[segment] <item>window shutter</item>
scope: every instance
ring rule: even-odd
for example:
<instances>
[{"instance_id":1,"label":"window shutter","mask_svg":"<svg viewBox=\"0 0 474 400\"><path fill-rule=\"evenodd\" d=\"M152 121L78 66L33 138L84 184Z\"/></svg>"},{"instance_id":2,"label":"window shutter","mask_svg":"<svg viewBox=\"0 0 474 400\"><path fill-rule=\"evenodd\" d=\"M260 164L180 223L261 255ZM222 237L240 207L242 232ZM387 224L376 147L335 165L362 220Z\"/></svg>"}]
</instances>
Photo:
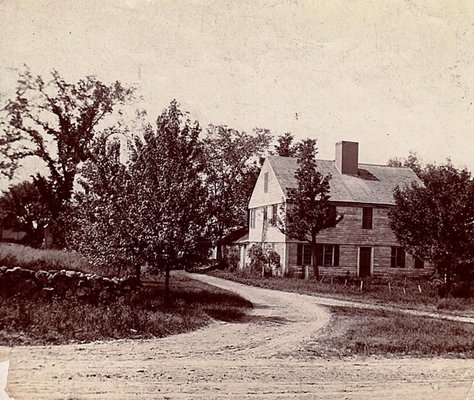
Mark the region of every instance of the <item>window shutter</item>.
<instances>
[{"instance_id":1,"label":"window shutter","mask_svg":"<svg viewBox=\"0 0 474 400\"><path fill-rule=\"evenodd\" d=\"M265 172L264 175L264 193L267 193L268 191L268 172Z\"/></svg>"},{"instance_id":2,"label":"window shutter","mask_svg":"<svg viewBox=\"0 0 474 400\"><path fill-rule=\"evenodd\" d=\"M275 225L277 224L277 218L278 206L279 205L276 204L272 205L272 224Z\"/></svg>"},{"instance_id":3,"label":"window shutter","mask_svg":"<svg viewBox=\"0 0 474 400\"><path fill-rule=\"evenodd\" d=\"M339 245L334 245L334 266L337 267L339 266L340 247Z\"/></svg>"},{"instance_id":4,"label":"window shutter","mask_svg":"<svg viewBox=\"0 0 474 400\"><path fill-rule=\"evenodd\" d=\"M400 247L399 249L398 247L397 262L397 266L401 268L404 268L405 266L405 253L404 249Z\"/></svg>"},{"instance_id":5,"label":"window shutter","mask_svg":"<svg viewBox=\"0 0 474 400\"><path fill-rule=\"evenodd\" d=\"M392 247L391 250L391 266L392 268L396 268L397 257L396 256L396 247Z\"/></svg>"},{"instance_id":6,"label":"window shutter","mask_svg":"<svg viewBox=\"0 0 474 400\"><path fill-rule=\"evenodd\" d=\"M300 266L302 265L302 259L303 253L302 255L303 249L303 245L300 243L298 243L297 246L297 265Z\"/></svg>"},{"instance_id":7,"label":"window shutter","mask_svg":"<svg viewBox=\"0 0 474 400\"><path fill-rule=\"evenodd\" d=\"M250 209L250 228L255 228L255 209Z\"/></svg>"}]
</instances>

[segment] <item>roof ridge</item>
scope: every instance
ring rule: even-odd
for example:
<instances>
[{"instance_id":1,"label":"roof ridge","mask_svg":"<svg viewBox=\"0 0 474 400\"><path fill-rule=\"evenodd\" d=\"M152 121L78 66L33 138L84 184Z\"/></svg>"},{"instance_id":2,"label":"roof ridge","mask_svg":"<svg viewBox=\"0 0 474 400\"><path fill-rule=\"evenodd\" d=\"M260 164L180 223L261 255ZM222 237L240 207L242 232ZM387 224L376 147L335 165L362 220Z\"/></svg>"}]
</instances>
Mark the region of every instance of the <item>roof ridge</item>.
<instances>
[{"instance_id":1,"label":"roof ridge","mask_svg":"<svg viewBox=\"0 0 474 400\"><path fill-rule=\"evenodd\" d=\"M373 163L367 162L358 162L358 165L362 165L379 167L396 168L407 169L411 169L410 167L406 166L395 166L384 164ZM297 161L297 157L286 156L274 155L276 154L271 154L266 156L269 157L273 157L283 159L293 160ZM335 160L333 159L322 159L316 158L316 162L320 161L331 162L335 162Z\"/></svg>"}]
</instances>

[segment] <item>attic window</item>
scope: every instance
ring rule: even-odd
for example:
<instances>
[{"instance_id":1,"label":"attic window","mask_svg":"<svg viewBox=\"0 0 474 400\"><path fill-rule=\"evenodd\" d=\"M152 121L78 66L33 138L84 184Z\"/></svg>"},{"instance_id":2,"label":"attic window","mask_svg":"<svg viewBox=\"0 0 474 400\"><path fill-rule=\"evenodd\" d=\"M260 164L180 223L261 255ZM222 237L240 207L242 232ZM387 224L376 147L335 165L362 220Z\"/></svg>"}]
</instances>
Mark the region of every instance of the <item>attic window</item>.
<instances>
[{"instance_id":1,"label":"attic window","mask_svg":"<svg viewBox=\"0 0 474 400\"><path fill-rule=\"evenodd\" d=\"M267 193L268 191L268 172L265 172L264 175L264 193Z\"/></svg>"}]
</instances>

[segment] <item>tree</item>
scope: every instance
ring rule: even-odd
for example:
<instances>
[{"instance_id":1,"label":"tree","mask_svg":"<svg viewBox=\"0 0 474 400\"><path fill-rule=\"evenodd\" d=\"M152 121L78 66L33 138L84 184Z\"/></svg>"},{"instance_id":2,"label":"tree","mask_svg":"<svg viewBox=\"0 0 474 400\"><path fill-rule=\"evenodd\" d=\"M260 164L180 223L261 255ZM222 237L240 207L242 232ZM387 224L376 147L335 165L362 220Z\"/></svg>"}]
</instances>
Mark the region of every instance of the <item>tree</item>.
<instances>
[{"instance_id":1,"label":"tree","mask_svg":"<svg viewBox=\"0 0 474 400\"><path fill-rule=\"evenodd\" d=\"M88 76L74 84L67 82L54 70L50 81L45 82L41 76L34 77L27 68L19 77L15 98L8 100L3 110L0 123L6 139L0 142L0 151L11 175L21 159L32 156L39 158L44 162L49 172L48 178L38 175L37 179L45 181L56 201L50 207L52 222L56 221L71 197L79 164L89 159L91 155L91 147L98 132L98 124L107 116L112 114L117 105L132 100L134 88L125 88L118 81L111 85L106 85L93 76Z\"/></svg>"},{"instance_id":2,"label":"tree","mask_svg":"<svg viewBox=\"0 0 474 400\"><path fill-rule=\"evenodd\" d=\"M410 151L408 157L405 159L394 158L390 159L387 163L388 166L403 167L407 167L412 169L419 178L423 180L424 172L424 168L425 168L420 160L419 156L415 151Z\"/></svg>"},{"instance_id":3,"label":"tree","mask_svg":"<svg viewBox=\"0 0 474 400\"><path fill-rule=\"evenodd\" d=\"M143 139L136 139L134 149L131 156L130 172L134 185L135 198L139 208L137 225L146 244L144 251L146 259L154 267L165 271L165 288L166 300L169 300L169 289L170 271L175 268L180 268L191 262L206 258L209 250L207 204L208 195L204 180L205 162L203 145L199 137L201 129L197 121L192 123L179 108L177 102L173 101L167 109L158 117L155 130L150 125L146 129Z\"/></svg>"},{"instance_id":4,"label":"tree","mask_svg":"<svg viewBox=\"0 0 474 400\"><path fill-rule=\"evenodd\" d=\"M207 131L207 135L204 140L206 164L205 166L206 184L209 193L208 210L210 233L212 240L217 247L217 259L221 262L222 254L220 241L234 230L247 225L247 211L248 203L260 170L260 159L268 147L271 140L271 134L266 130L255 130L253 135L238 131L225 126L216 126L210 125Z\"/></svg>"},{"instance_id":5,"label":"tree","mask_svg":"<svg viewBox=\"0 0 474 400\"><path fill-rule=\"evenodd\" d=\"M298 149L299 144L293 144L294 136L290 132L286 132L284 135L280 135L277 139L278 144L274 146L277 155L285 157L294 157L297 155Z\"/></svg>"},{"instance_id":6,"label":"tree","mask_svg":"<svg viewBox=\"0 0 474 400\"><path fill-rule=\"evenodd\" d=\"M453 276L463 264L471 264L474 259L474 207L474 183L470 173L467 169L458 170L451 163L439 166L428 166L424 173L423 185L414 183L410 186L403 188L398 187L393 191L396 205L389 213L391 227L395 233L399 242L415 257L432 262L437 268L441 275L445 277L448 291L450 290Z\"/></svg>"},{"instance_id":7,"label":"tree","mask_svg":"<svg viewBox=\"0 0 474 400\"><path fill-rule=\"evenodd\" d=\"M337 225L343 217L337 213L335 206L330 204L330 175L323 175L317 168L316 158L317 151L316 140L308 139L302 141L298 151L298 166L295 176L298 184L298 188L289 188L287 204L281 206L282 220L278 224L283 233L293 239L307 242L311 244L311 259L315 278L319 280L319 271L317 263L317 235L323 230Z\"/></svg>"},{"instance_id":8,"label":"tree","mask_svg":"<svg viewBox=\"0 0 474 400\"><path fill-rule=\"evenodd\" d=\"M0 218L2 226L20 231L24 231L26 235L24 239L24 243L34 247L38 247L42 244L44 230L49 220L49 213L47 205L43 202L37 186L33 182L24 181L9 188L9 190L0 197Z\"/></svg>"},{"instance_id":9,"label":"tree","mask_svg":"<svg viewBox=\"0 0 474 400\"><path fill-rule=\"evenodd\" d=\"M80 181L83 191L76 193L72 208L72 219L71 228L67 236L69 246L84 255L92 264L101 269L106 266L119 276L124 272L132 271L138 279L141 275L141 268L146 261L144 251L147 245L139 226L140 209L135 195L136 187L131 178L129 167L120 161L121 146L118 138L110 139L106 135L102 135L93 148L91 157L82 168Z\"/></svg>"},{"instance_id":10,"label":"tree","mask_svg":"<svg viewBox=\"0 0 474 400\"><path fill-rule=\"evenodd\" d=\"M19 159L21 158L14 149L14 145L17 141L16 137L12 133L2 129L3 131L0 137L0 174L12 180L15 171L18 166ZM3 123L0 120L0 126L1 128Z\"/></svg>"}]
</instances>

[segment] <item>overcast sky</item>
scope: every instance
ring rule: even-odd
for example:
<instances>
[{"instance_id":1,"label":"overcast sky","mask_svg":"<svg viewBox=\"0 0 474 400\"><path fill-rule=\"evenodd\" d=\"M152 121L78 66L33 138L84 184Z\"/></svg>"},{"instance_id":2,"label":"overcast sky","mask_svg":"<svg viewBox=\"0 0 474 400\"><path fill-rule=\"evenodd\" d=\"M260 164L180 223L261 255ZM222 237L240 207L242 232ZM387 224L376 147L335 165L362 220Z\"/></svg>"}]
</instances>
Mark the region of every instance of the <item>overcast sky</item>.
<instances>
[{"instance_id":1,"label":"overcast sky","mask_svg":"<svg viewBox=\"0 0 474 400\"><path fill-rule=\"evenodd\" d=\"M254 127L270 128L275 135L290 131L298 138L317 137L320 158L333 159L335 141L354 140L360 143L360 162L384 163L393 156L405 157L412 149L426 162L443 162L449 156L456 166L466 166L474 172L474 8L472 0L412 1L392 0L356 1L162 1L142 0L88 1L0 0L0 93L11 96L17 74L12 70L27 64L34 73L45 75L54 67L68 80L75 80L87 74L94 74L104 81L118 80L125 84L139 84L148 114L157 115L174 97L202 124L224 124L250 132Z\"/></svg>"}]
</instances>

